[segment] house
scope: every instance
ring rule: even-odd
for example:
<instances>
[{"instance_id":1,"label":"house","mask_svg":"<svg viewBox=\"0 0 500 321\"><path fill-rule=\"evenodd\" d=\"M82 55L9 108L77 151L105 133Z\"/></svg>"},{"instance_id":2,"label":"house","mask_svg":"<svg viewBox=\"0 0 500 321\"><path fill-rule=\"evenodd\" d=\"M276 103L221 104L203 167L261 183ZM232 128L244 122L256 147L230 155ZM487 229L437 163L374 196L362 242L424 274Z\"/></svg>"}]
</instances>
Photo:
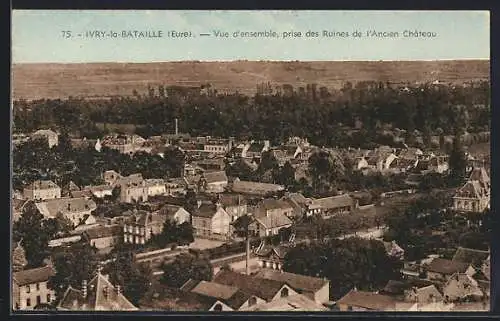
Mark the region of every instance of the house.
<instances>
[{"instance_id":1,"label":"house","mask_svg":"<svg viewBox=\"0 0 500 321\"><path fill-rule=\"evenodd\" d=\"M325 279L297 274L269 269L262 269L255 274L256 278L273 280L281 282L284 282L294 289L297 293L301 294L318 303L324 304L330 301L329 289L330 287L330 282Z\"/></svg>"},{"instance_id":2,"label":"house","mask_svg":"<svg viewBox=\"0 0 500 321\"><path fill-rule=\"evenodd\" d=\"M55 299L55 294L54 290L48 288L47 284L50 277L54 275L55 272L51 265L14 272L13 277L12 289L13 293L12 300L13 310L33 310L37 305L44 304L51 304Z\"/></svg>"},{"instance_id":3,"label":"house","mask_svg":"<svg viewBox=\"0 0 500 321\"><path fill-rule=\"evenodd\" d=\"M107 226L98 226L98 227L86 230L82 234L82 239L86 240L90 245L95 247L100 250L109 249L117 244L121 243L123 238L122 235L123 234L121 225L109 225Z\"/></svg>"},{"instance_id":4,"label":"house","mask_svg":"<svg viewBox=\"0 0 500 321\"><path fill-rule=\"evenodd\" d=\"M185 194L186 192L187 185L184 179L180 178L172 178L174 179L170 179L165 182L166 190L166 194L169 195L176 195Z\"/></svg>"},{"instance_id":5,"label":"house","mask_svg":"<svg viewBox=\"0 0 500 321\"><path fill-rule=\"evenodd\" d=\"M284 263L284 259L286 254L290 251L291 247L286 245L271 246L269 245L264 245L258 247L255 251L255 255L257 256L259 265L264 268L272 269L276 270L281 271Z\"/></svg>"},{"instance_id":6,"label":"house","mask_svg":"<svg viewBox=\"0 0 500 321\"><path fill-rule=\"evenodd\" d=\"M391 163L389 167L390 170L396 173L405 173L416 167L419 162L419 160L415 159L398 158L391 162Z\"/></svg>"},{"instance_id":7,"label":"house","mask_svg":"<svg viewBox=\"0 0 500 321\"><path fill-rule=\"evenodd\" d=\"M103 173L102 177L107 185L111 185L114 186L117 181L123 177L120 174L113 170L108 170Z\"/></svg>"},{"instance_id":8,"label":"house","mask_svg":"<svg viewBox=\"0 0 500 321\"><path fill-rule=\"evenodd\" d=\"M421 279L413 279L409 280L389 280L385 287L378 293L391 296L406 302L414 302L422 304L426 304L434 302L440 302L443 300L443 296L436 287L434 283L430 281Z\"/></svg>"},{"instance_id":9,"label":"house","mask_svg":"<svg viewBox=\"0 0 500 321\"><path fill-rule=\"evenodd\" d=\"M257 296L253 295L234 286L231 286L214 282L188 280L181 288L181 290L186 291L214 299L213 305L207 310L212 311L233 311L244 310L254 305L264 303L265 301Z\"/></svg>"},{"instance_id":10,"label":"house","mask_svg":"<svg viewBox=\"0 0 500 321\"><path fill-rule=\"evenodd\" d=\"M248 213L248 207L247 202L245 198L238 194L237 195L233 194L218 194L218 201L226 212L232 217L232 221L234 221L238 218Z\"/></svg>"},{"instance_id":11,"label":"house","mask_svg":"<svg viewBox=\"0 0 500 321\"><path fill-rule=\"evenodd\" d=\"M233 144L232 140L220 139L213 139L209 137L206 138L208 139L204 139L203 147L203 151L206 152L214 154L225 154L232 148L232 144Z\"/></svg>"},{"instance_id":12,"label":"house","mask_svg":"<svg viewBox=\"0 0 500 321\"><path fill-rule=\"evenodd\" d=\"M103 198L107 196L112 196L113 194L113 187L109 185L96 185L94 186L88 186L84 187L84 191L89 191L94 197L99 198Z\"/></svg>"},{"instance_id":13,"label":"house","mask_svg":"<svg viewBox=\"0 0 500 321\"><path fill-rule=\"evenodd\" d=\"M278 162L279 166L283 166L285 163L294 159L299 158L302 152L302 148L300 146L294 145L284 145L271 149L271 151L273 155Z\"/></svg>"},{"instance_id":14,"label":"house","mask_svg":"<svg viewBox=\"0 0 500 321\"><path fill-rule=\"evenodd\" d=\"M199 160L194 161L193 164L207 172L219 171L223 171L225 168L225 158L217 157L219 158L206 158Z\"/></svg>"},{"instance_id":15,"label":"house","mask_svg":"<svg viewBox=\"0 0 500 321\"><path fill-rule=\"evenodd\" d=\"M400 159L413 160L415 161L419 159L424 155L423 151L418 148L410 147L400 150L397 156Z\"/></svg>"},{"instance_id":16,"label":"house","mask_svg":"<svg viewBox=\"0 0 500 321\"><path fill-rule=\"evenodd\" d=\"M51 130L39 130L31 134L30 138L33 139L42 139L47 141L49 148L51 148L58 145L58 141L59 135L55 132Z\"/></svg>"},{"instance_id":17,"label":"house","mask_svg":"<svg viewBox=\"0 0 500 321\"><path fill-rule=\"evenodd\" d=\"M249 226L249 230L255 235L262 237L266 236L277 235L280 229L291 227L294 222L287 216L288 212L290 216L294 209L289 205L283 206L279 204L275 204L275 200L264 200L259 207L255 210L254 221Z\"/></svg>"},{"instance_id":18,"label":"house","mask_svg":"<svg viewBox=\"0 0 500 321\"><path fill-rule=\"evenodd\" d=\"M220 193L224 192L228 184L228 178L226 175L225 171L219 171L215 172L206 172L201 175L198 185L198 190L209 193Z\"/></svg>"},{"instance_id":19,"label":"house","mask_svg":"<svg viewBox=\"0 0 500 321\"><path fill-rule=\"evenodd\" d=\"M185 222L190 223L191 221L191 214L188 212L181 206L166 204L156 213L161 216L162 216L171 221L174 222L179 225L185 223Z\"/></svg>"},{"instance_id":20,"label":"house","mask_svg":"<svg viewBox=\"0 0 500 321\"><path fill-rule=\"evenodd\" d=\"M261 142L256 142L252 141L251 143L247 144L243 150L242 155L243 158L261 158L262 154L263 153L269 150L270 146L270 141L266 140Z\"/></svg>"},{"instance_id":21,"label":"house","mask_svg":"<svg viewBox=\"0 0 500 321\"><path fill-rule=\"evenodd\" d=\"M137 180L129 180L120 182L120 201L124 203L132 203L137 202L141 203L147 201L149 196L149 188L146 184L144 180Z\"/></svg>"},{"instance_id":22,"label":"house","mask_svg":"<svg viewBox=\"0 0 500 321\"><path fill-rule=\"evenodd\" d=\"M66 311L68 310L73 311L134 311L138 310L122 293L122 288L118 285L114 285L104 276L98 271L95 277L88 283L84 280L80 289L76 289L70 286L67 289L64 293L57 307L57 310Z\"/></svg>"},{"instance_id":23,"label":"house","mask_svg":"<svg viewBox=\"0 0 500 321\"><path fill-rule=\"evenodd\" d=\"M475 273L475 269L469 264L440 258L434 258L430 263L425 265L425 270L427 275L427 279L435 281L445 281L449 279L453 275L456 273L465 273L472 277Z\"/></svg>"},{"instance_id":24,"label":"house","mask_svg":"<svg viewBox=\"0 0 500 321\"><path fill-rule=\"evenodd\" d=\"M284 186L275 184L255 182L249 181L243 181L238 179L234 179L236 180L232 183L231 190L232 192L242 194L257 196L265 196L268 194L277 193L285 190Z\"/></svg>"},{"instance_id":25,"label":"house","mask_svg":"<svg viewBox=\"0 0 500 321\"><path fill-rule=\"evenodd\" d=\"M302 218L305 214L309 215L309 211L312 213L310 214L314 213L314 209L310 209L310 206L312 202L312 200L303 196L301 193L288 193L283 197L280 199L287 202L292 206L293 210L292 217L296 218L297 219Z\"/></svg>"},{"instance_id":26,"label":"house","mask_svg":"<svg viewBox=\"0 0 500 321\"><path fill-rule=\"evenodd\" d=\"M334 196L312 200L311 205L313 209L319 208L321 213L323 217L328 217L340 214L349 213L355 209L357 203L356 200L347 194L341 194L343 195Z\"/></svg>"},{"instance_id":27,"label":"house","mask_svg":"<svg viewBox=\"0 0 500 321\"><path fill-rule=\"evenodd\" d=\"M116 150L123 154L128 154L130 155L142 149L142 145L147 141L138 135L130 135L113 134L104 136L101 142L101 146Z\"/></svg>"},{"instance_id":28,"label":"house","mask_svg":"<svg viewBox=\"0 0 500 321\"><path fill-rule=\"evenodd\" d=\"M481 270L485 263L489 261L490 253L489 251L485 251L481 250L467 248L463 247L459 247L453 256L452 261L466 263L470 264L477 270Z\"/></svg>"},{"instance_id":29,"label":"house","mask_svg":"<svg viewBox=\"0 0 500 321\"><path fill-rule=\"evenodd\" d=\"M448 171L449 167L448 158L448 156L435 156L430 159L428 167L429 170L438 173L442 174Z\"/></svg>"},{"instance_id":30,"label":"house","mask_svg":"<svg viewBox=\"0 0 500 321\"><path fill-rule=\"evenodd\" d=\"M294 218L294 208L291 203L284 200L278 199L263 199L257 206L254 211L255 217L265 217L271 215L284 215L289 218Z\"/></svg>"},{"instance_id":31,"label":"house","mask_svg":"<svg viewBox=\"0 0 500 321\"><path fill-rule=\"evenodd\" d=\"M297 292L285 282L265 279L258 278L251 276L227 270L222 270L214 276L212 281L216 283L236 287L247 293L251 294L268 302L274 301L280 298L297 295Z\"/></svg>"},{"instance_id":32,"label":"house","mask_svg":"<svg viewBox=\"0 0 500 321\"><path fill-rule=\"evenodd\" d=\"M220 204L205 203L201 205L192 212L192 224L196 236L210 238L212 237L226 239L232 233L230 223L232 220L231 216L224 210Z\"/></svg>"},{"instance_id":33,"label":"house","mask_svg":"<svg viewBox=\"0 0 500 321\"><path fill-rule=\"evenodd\" d=\"M336 302L336 305L340 311L396 311L396 305L399 301L391 296L378 293L374 292L360 291L354 289L350 291Z\"/></svg>"},{"instance_id":34,"label":"house","mask_svg":"<svg viewBox=\"0 0 500 321\"><path fill-rule=\"evenodd\" d=\"M439 302L443 302L443 295L439 291L434 284L433 284L422 287L418 287L414 286L404 291L405 299L406 302L415 302L421 304L426 304Z\"/></svg>"},{"instance_id":35,"label":"house","mask_svg":"<svg viewBox=\"0 0 500 321\"><path fill-rule=\"evenodd\" d=\"M61 187L61 192L62 196L67 196L72 197L72 194L76 192L77 193L81 191L81 188L72 181L70 181L67 185L62 188Z\"/></svg>"},{"instance_id":36,"label":"house","mask_svg":"<svg viewBox=\"0 0 500 321\"><path fill-rule=\"evenodd\" d=\"M123 227L123 239L124 243L140 244L144 244L154 235L161 233L166 219L166 216L161 215L144 211L137 211L125 219Z\"/></svg>"},{"instance_id":37,"label":"house","mask_svg":"<svg viewBox=\"0 0 500 321\"><path fill-rule=\"evenodd\" d=\"M390 148L383 148L383 146L378 149L373 151L368 154L367 159L368 167L374 170L379 171L383 171L389 169L391 164L397 157Z\"/></svg>"},{"instance_id":38,"label":"house","mask_svg":"<svg viewBox=\"0 0 500 321\"><path fill-rule=\"evenodd\" d=\"M42 202L36 203L37 208L41 214L48 218L54 218L60 213L72 222L74 226L80 225L84 218L88 218L97 207L96 203L92 200L85 197L81 197L79 198L70 198L48 199Z\"/></svg>"},{"instance_id":39,"label":"house","mask_svg":"<svg viewBox=\"0 0 500 321\"><path fill-rule=\"evenodd\" d=\"M36 201L50 199L61 198L61 188L56 184L52 181L48 180L37 180L25 187L24 186L23 192L24 198L30 200L34 200Z\"/></svg>"},{"instance_id":40,"label":"house","mask_svg":"<svg viewBox=\"0 0 500 321\"><path fill-rule=\"evenodd\" d=\"M357 170L359 170L364 169L369 167L369 164L364 156L360 156L362 157L356 157L354 160L353 168Z\"/></svg>"},{"instance_id":41,"label":"house","mask_svg":"<svg viewBox=\"0 0 500 321\"><path fill-rule=\"evenodd\" d=\"M162 179L145 179L144 181L147 191L148 197L151 197L159 195L165 195L166 193L166 188L165 181Z\"/></svg>"},{"instance_id":42,"label":"house","mask_svg":"<svg viewBox=\"0 0 500 321\"><path fill-rule=\"evenodd\" d=\"M266 311L289 312L307 312L312 311L316 312L325 311L329 311L326 307L321 304L310 299L306 295L297 294L277 299L271 302L259 303L248 308L243 311Z\"/></svg>"},{"instance_id":43,"label":"house","mask_svg":"<svg viewBox=\"0 0 500 321\"><path fill-rule=\"evenodd\" d=\"M469 275L465 273L455 273L448 279L443 288L443 294L447 302L453 302L461 300L469 299L474 301L482 299L484 294L479 285L478 282Z\"/></svg>"},{"instance_id":44,"label":"house","mask_svg":"<svg viewBox=\"0 0 500 321\"><path fill-rule=\"evenodd\" d=\"M462 212L481 212L490 208L490 178L485 169L482 167L480 168L474 168L467 182L458 190L453 198L453 209Z\"/></svg>"}]
</instances>

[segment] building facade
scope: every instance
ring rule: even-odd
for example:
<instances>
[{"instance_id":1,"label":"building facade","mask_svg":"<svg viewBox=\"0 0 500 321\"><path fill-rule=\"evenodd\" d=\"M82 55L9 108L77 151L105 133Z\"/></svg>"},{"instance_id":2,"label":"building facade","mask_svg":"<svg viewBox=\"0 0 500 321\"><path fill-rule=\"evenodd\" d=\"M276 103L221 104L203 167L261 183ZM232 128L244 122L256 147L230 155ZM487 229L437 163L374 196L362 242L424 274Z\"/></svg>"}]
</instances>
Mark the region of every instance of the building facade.
<instances>
[{"instance_id":1,"label":"building facade","mask_svg":"<svg viewBox=\"0 0 500 321\"><path fill-rule=\"evenodd\" d=\"M12 301L14 310L33 310L37 305L44 304L51 304L55 299L55 294L54 290L48 288L47 283L50 277L54 275L55 272L51 266L46 266L42 267L20 271L13 274L13 281L12 285L13 293L13 299Z\"/></svg>"}]
</instances>

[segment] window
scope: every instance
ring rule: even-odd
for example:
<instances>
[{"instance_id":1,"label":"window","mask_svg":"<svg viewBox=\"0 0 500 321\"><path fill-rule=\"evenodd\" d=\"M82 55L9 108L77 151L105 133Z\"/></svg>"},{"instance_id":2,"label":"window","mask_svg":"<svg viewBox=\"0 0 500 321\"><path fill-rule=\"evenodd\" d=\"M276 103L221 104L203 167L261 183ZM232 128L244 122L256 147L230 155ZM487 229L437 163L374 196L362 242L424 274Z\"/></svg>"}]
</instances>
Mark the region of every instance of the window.
<instances>
[{"instance_id":1,"label":"window","mask_svg":"<svg viewBox=\"0 0 500 321\"><path fill-rule=\"evenodd\" d=\"M257 303L257 299L255 297L251 297L249 300L248 305L251 306L255 305Z\"/></svg>"},{"instance_id":2,"label":"window","mask_svg":"<svg viewBox=\"0 0 500 321\"><path fill-rule=\"evenodd\" d=\"M51 294L49 294L51 293L47 294L46 299L47 299L47 303L50 303L51 301Z\"/></svg>"},{"instance_id":3,"label":"window","mask_svg":"<svg viewBox=\"0 0 500 321\"><path fill-rule=\"evenodd\" d=\"M37 305L41 304L41 296L39 295L36 297Z\"/></svg>"},{"instance_id":4,"label":"window","mask_svg":"<svg viewBox=\"0 0 500 321\"><path fill-rule=\"evenodd\" d=\"M219 303L218 303L214 306L213 310L216 311L222 311L222 305Z\"/></svg>"},{"instance_id":5,"label":"window","mask_svg":"<svg viewBox=\"0 0 500 321\"><path fill-rule=\"evenodd\" d=\"M30 293L30 285L26 285L26 293Z\"/></svg>"},{"instance_id":6,"label":"window","mask_svg":"<svg viewBox=\"0 0 500 321\"><path fill-rule=\"evenodd\" d=\"M38 283L36 283L36 290L39 291L40 289L40 284Z\"/></svg>"},{"instance_id":7,"label":"window","mask_svg":"<svg viewBox=\"0 0 500 321\"><path fill-rule=\"evenodd\" d=\"M26 306L29 307L31 306L31 299L29 298L27 299L26 300Z\"/></svg>"},{"instance_id":8,"label":"window","mask_svg":"<svg viewBox=\"0 0 500 321\"><path fill-rule=\"evenodd\" d=\"M282 298L287 297L288 297L289 293L288 288L283 288L281 291L281 296Z\"/></svg>"}]
</instances>

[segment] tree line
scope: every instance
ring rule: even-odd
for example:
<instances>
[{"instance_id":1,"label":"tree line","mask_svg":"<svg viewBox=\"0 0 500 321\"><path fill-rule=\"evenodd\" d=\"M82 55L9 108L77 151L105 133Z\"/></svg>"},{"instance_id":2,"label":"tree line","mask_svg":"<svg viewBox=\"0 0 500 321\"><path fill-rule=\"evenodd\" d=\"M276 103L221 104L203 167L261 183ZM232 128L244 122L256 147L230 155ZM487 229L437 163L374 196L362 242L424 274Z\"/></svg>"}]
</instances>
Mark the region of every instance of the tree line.
<instances>
[{"instance_id":1,"label":"tree line","mask_svg":"<svg viewBox=\"0 0 500 321\"><path fill-rule=\"evenodd\" d=\"M144 136L173 133L175 119L179 119L179 130L194 135L205 135L242 138L269 139L273 142L279 142L291 136L307 137L311 143L320 146L334 146L368 144L374 139L383 140L381 128L386 125L406 131L409 136L417 129L424 137L432 135L454 135L457 127L472 132L488 131L490 124L490 82L481 81L467 86L421 84L402 87L384 83L374 82L346 83L343 88L327 94L317 95L302 94L293 90L291 95L280 94L246 96L238 93L221 95L194 94L181 96L161 94L161 90L150 89L148 95L116 98L105 100L88 100L81 98L27 101L21 100L14 102L14 122L16 131L28 132L41 128L58 128L67 127L71 132L88 137L98 137L106 132L105 128L100 128L95 124L135 124ZM360 130L351 133L348 128Z\"/></svg>"}]
</instances>

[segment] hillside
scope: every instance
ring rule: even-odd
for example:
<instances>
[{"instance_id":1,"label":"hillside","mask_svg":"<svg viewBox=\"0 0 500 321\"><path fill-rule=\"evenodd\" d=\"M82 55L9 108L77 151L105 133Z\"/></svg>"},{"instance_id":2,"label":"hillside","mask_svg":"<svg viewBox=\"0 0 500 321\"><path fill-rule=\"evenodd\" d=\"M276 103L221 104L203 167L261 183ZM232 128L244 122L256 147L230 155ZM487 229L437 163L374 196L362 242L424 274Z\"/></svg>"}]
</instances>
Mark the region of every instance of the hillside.
<instances>
[{"instance_id":1,"label":"hillside","mask_svg":"<svg viewBox=\"0 0 500 321\"><path fill-rule=\"evenodd\" d=\"M70 96L98 97L117 95L131 95L134 89L144 93L148 84L183 85L197 85L208 82L220 91L238 91L248 94L254 94L257 83L270 81L273 85L291 84L295 86L303 86L308 83L313 83L330 88L337 88L347 81L354 82L368 80L398 82L414 82L435 81L459 83L472 80L489 79L490 65L488 60L459 60L455 61L412 61L390 62L270 62L244 61L222 62L196 62L130 63L55 64L18 64L13 66L13 99L64 98Z\"/></svg>"}]
</instances>

